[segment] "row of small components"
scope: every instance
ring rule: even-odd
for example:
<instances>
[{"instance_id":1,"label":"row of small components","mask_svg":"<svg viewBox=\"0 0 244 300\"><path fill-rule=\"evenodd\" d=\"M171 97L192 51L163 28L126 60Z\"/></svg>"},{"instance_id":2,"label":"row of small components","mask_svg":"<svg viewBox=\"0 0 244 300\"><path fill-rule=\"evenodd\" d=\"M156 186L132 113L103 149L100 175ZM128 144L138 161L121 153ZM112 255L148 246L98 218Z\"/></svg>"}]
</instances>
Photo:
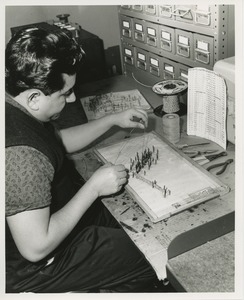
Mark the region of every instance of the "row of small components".
<instances>
[{"instance_id":1,"label":"row of small components","mask_svg":"<svg viewBox=\"0 0 244 300\"><path fill-rule=\"evenodd\" d=\"M171 195L171 190L169 189L164 185L163 189L162 187L158 185L156 180L153 180L151 181L142 176L141 175L134 172L132 172L132 178L136 177L137 179L142 181L146 183L152 187L153 188L157 189L162 192L163 197L166 198L166 197Z\"/></svg>"},{"instance_id":2,"label":"row of small components","mask_svg":"<svg viewBox=\"0 0 244 300\"><path fill-rule=\"evenodd\" d=\"M140 159L139 154L137 151L135 159L130 158L130 173L134 168L135 170L135 172L138 173L147 165L148 166L148 170L150 170L152 163L157 164L157 162L159 158L159 149L155 150L155 149L154 145L152 150L151 150L148 148L143 151ZM144 169L144 176L146 171Z\"/></svg>"}]
</instances>

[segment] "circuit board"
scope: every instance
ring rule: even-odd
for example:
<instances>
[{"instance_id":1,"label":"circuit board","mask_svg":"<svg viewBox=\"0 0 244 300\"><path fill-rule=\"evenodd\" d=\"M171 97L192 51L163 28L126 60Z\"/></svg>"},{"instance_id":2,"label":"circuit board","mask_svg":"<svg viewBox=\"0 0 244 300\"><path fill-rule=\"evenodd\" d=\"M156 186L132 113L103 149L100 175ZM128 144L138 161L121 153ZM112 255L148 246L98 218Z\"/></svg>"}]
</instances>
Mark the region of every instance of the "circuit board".
<instances>
[{"instance_id":1,"label":"circuit board","mask_svg":"<svg viewBox=\"0 0 244 300\"><path fill-rule=\"evenodd\" d=\"M104 162L110 162L114 164L122 164L128 169L130 177L126 189L131 194L141 207L148 215L154 223L167 218L174 214L208 200L213 199L230 191L229 187L225 185L214 176L175 148L165 140L160 137L154 132L149 132L137 137L133 137L115 144L95 149L97 156Z\"/></svg>"},{"instance_id":2,"label":"circuit board","mask_svg":"<svg viewBox=\"0 0 244 300\"><path fill-rule=\"evenodd\" d=\"M148 111L153 110L151 106L139 91L136 89L134 90L117 92L113 92L105 94L98 95L85 97L80 99L88 120L98 119L108 114L120 112L127 109L132 108L140 108Z\"/></svg>"}]
</instances>

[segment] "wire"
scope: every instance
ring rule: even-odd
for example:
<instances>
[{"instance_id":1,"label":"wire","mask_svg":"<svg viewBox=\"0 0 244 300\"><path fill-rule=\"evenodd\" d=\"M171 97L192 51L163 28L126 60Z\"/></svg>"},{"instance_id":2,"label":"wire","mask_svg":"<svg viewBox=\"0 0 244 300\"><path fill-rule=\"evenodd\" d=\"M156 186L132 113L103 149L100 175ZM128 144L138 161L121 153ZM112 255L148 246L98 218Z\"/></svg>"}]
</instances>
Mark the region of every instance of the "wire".
<instances>
[{"instance_id":1,"label":"wire","mask_svg":"<svg viewBox=\"0 0 244 300\"><path fill-rule=\"evenodd\" d=\"M148 144L148 137L146 140L146 131L144 127L144 130L142 144L142 153L146 148L146 147ZM121 147L115 160L114 163L115 164L123 150L130 140L128 139ZM130 137L130 136L132 133L136 128L135 126L129 133L128 137Z\"/></svg>"},{"instance_id":2,"label":"wire","mask_svg":"<svg viewBox=\"0 0 244 300\"><path fill-rule=\"evenodd\" d=\"M124 148L129 141L128 139L122 146L119 151L117 156L114 162L114 164L115 164L121 153ZM135 127L129 132L129 136L130 136L136 127Z\"/></svg>"},{"instance_id":3,"label":"wire","mask_svg":"<svg viewBox=\"0 0 244 300\"><path fill-rule=\"evenodd\" d=\"M127 140L122 146L120 149L120 151L119 151L117 156L114 162L114 164L115 164L119 157L122 151L128 142ZM149 88L152 88L153 86L146 85L141 82L135 78L134 74L132 71L132 76L135 81L141 85ZM146 138L145 129L144 130L144 134L143 134L144 136L142 148L143 151L145 149L147 144L148 144L148 139L146 142ZM130 131L129 136L130 138L130 136L135 128L134 128Z\"/></svg>"},{"instance_id":4,"label":"wire","mask_svg":"<svg viewBox=\"0 0 244 300\"><path fill-rule=\"evenodd\" d=\"M144 127L144 129L143 138L144 136L143 141L142 148L142 152L144 152L144 150L145 150L148 143L148 139L146 139L146 131Z\"/></svg>"},{"instance_id":5,"label":"wire","mask_svg":"<svg viewBox=\"0 0 244 300\"><path fill-rule=\"evenodd\" d=\"M146 85L141 82L135 78L134 74L132 71L132 76L135 81L141 85L145 87L152 88L153 86Z\"/></svg>"}]
</instances>

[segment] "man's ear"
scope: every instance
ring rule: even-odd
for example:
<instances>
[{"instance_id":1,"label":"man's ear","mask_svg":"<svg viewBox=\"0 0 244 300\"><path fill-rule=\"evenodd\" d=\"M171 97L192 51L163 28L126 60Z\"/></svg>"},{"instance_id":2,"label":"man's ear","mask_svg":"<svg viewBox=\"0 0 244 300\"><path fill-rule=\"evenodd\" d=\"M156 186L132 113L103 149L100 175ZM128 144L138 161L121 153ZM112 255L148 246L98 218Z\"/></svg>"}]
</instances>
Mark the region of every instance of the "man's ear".
<instances>
[{"instance_id":1,"label":"man's ear","mask_svg":"<svg viewBox=\"0 0 244 300\"><path fill-rule=\"evenodd\" d=\"M40 92L38 90L34 90L29 93L28 92L27 99L27 103L28 107L32 110L37 111L39 110Z\"/></svg>"}]
</instances>

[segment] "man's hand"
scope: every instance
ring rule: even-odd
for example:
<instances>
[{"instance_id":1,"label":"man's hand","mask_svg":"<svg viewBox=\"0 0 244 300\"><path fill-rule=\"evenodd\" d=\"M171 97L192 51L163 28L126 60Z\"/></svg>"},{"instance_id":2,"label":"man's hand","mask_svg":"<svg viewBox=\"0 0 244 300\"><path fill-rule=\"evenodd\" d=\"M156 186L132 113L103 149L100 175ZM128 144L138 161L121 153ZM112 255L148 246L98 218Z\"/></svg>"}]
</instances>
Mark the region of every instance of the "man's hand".
<instances>
[{"instance_id":1,"label":"man's hand","mask_svg":"<svg viewBox=\"0 0 244 300\"><path fill-rule=\"evenodd\" d=\"M117 113L113 115L115 119L115 124L123 128L139 128L144 129L147 127L148 123L148 119L147 112L143 110L139 109L129 109L122 112L118 113Z\"/></svg>"},{"instance_id":2,"label":"man's hand","mask_svg":"<svg viewBox=\"0 0 244 300\"><path fill-rule=\"evenodd\" d=\"M109 195L113 194L117 192L127 183L128 179L128 172L124 166L120 164L121 165L113 165L110 163L103 166L96 171L88 181L92 181L92 184L94 188L94 191L96 191L98 197L101 196Z\"/></svg>"},{"instance_id":3,"label":"man's hand","mask_svg":"<svg viewBox=\"0 0 244 300\"><path fill-rule=\"evenodd\" d=\"M139 109L129 109L122 112L107 115L101 118L91 121L87 123L69 128L62 129L60 132L60 135L67 152L71 153L82 149L94 141L108 130L113 126L118 126L122 128L138 128L145 129L148 124L148 119L147 112L143 110Z\"/></svg>"}]
</instances>

